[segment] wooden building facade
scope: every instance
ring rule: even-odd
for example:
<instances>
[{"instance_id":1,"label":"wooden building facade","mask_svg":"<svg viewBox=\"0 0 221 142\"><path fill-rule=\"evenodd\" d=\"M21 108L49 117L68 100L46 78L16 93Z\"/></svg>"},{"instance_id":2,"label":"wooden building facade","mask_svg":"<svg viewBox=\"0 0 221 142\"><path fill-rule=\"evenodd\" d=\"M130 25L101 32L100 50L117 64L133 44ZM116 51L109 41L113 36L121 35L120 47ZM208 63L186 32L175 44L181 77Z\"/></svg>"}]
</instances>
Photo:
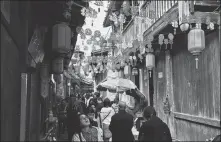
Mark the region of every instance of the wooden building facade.
<instances>
[{"instance_id":1,"label":"wooden building facade","mask_svg":"<svg viewBox=\"0 0 221 142\"><path fill-rule=\"evenodd\" d=\"M199 56L199 60L198 69L196 69L196 63L193 55L188 50L188 43L187 32L182 32L178 27L174 36L172 47L172 49L167 48L169 50L165 50L166 46L164 43L159 51L160 47L158 43L158 35L163 34L167 37L169 33L173 33L174 29L171 24L178 15L179 11L178 6L178 1L156 1L146 2L140 1L139 9L146 9L146 13L150 18L150 14L154 7L154 16L152 24L140 23L136 29L133 17L130 21L124 28L123 37L128 42L136 39L137 31L142 32L144 41L145 43L147 40L149 35L153 35L155 41L152 45L155 57L155 66L152 73L150 77L145 66L139 67L139 89L148 97L148 105L154 106L157 112L157 115L169 126L173 139L184 141L204 141L219 134L220 134L220 52L220 6L217 1L195 1L191 3L190 12L193 14L192 21L197 21L197 18L203 18L202 22L205 23L206 17L211 17L216 25L214 30L205 30L205 48ZM132 52L134 47L132 47L128 44L124 51L124 55L128 55ZM169 114L164 110L169 108ZM130 79L134 81L135 76Z\"/></svg>"},{"instance_id":2,"label":"wooden building facade","mask_svg":"<svg viewBox=\"0 0 221 142\"><path fill-rule=\"evenodd\" d=\"M53 100L54 92L54 87L51 83L49 74L51 74L51 62L55 55L52 51L52 26L56 24L58 21L62 21L62 14L64 10L63 6L64 2L60 1L15 1L5 0L1 2L1 141L39 141L41 133L45 134L45 128L44 130L45 121L48 116L49 101ZM32 41L32 38L35 33L36 26L46 30L42 34L46 38L42 44L43 51L35 52L32 54L29 49L29 45ZM84 19L80 12L81 8L74 6L71 14L72 18L71 26L73 33L76 33L75 27L83 25ZM74 50L64 57L64 70L69 63ZM42 63L48 65L46 76L41 76L41 69ZM72 44L74 48L77 38L77 33L72 38ZM47 79L46 84L46 90L42 89L42 80ZM35 60L39 57L43 55L43 61ZM78 1L81 5L85 5L87 2ZM36 45L34 48L38 49Z\"/></svg>"}]
</instances>

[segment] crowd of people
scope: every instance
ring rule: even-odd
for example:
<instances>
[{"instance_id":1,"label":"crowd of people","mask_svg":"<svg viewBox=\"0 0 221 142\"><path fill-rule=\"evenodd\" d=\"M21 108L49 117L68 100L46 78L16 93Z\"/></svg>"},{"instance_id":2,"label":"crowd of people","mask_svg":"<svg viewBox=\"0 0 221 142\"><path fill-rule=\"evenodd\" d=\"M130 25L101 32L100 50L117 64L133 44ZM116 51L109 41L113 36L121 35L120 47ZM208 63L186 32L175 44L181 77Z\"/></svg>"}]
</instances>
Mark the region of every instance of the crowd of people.
<instances>
[{"instance_id":1,"label":"crowd of people","mask_svg":"<svg viewBox=\"0 0 221 142\"><path fill-rule=\"evenodd\" d=\"M67 127L68 135L68 140L73 142L102 141L108 142L109 141L135 141L134 134L133 136L132 130L134 123L135 117L126 111L127 106L125 102L119 101L119 98L117 97L111 102L108 98L102 99L99 92L96 92L92 94L88 93L84 95L73 95L67 100L63 102L63 108L58 118L60 132L64 134L65 127ZM170 131L167 125L161 120L156 115L156 113L153 107L148 106L144 109L143 116L147 121L141 126L139 133L138 141L162 141L160 140L168 141L172 141Z\"/></svg>"}]
</instances>

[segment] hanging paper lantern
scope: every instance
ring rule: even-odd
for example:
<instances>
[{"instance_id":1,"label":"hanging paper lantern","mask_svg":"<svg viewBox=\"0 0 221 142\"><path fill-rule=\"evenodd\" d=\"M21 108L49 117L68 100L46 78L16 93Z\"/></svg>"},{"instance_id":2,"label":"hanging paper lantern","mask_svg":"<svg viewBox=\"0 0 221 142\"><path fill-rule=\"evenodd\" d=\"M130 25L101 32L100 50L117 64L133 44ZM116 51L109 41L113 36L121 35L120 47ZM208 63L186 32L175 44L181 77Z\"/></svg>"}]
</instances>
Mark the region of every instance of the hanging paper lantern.
<instances>
[{"instance_id":1,"label":"hanging paper lantern","mask_svg":"<svg viewBox=\"0 0 221 142\"><path fill-rule=\"evenodd\" d=\"M97 29L94 33L94 37L97 38L95 37L100 37L101 36L101 32L98 30Z\"/></svg>"},{"instance_id":2,"label":"hanging paper lantern","mask_svg":"<svg viewBox=\"0 0 221 142\"><path fill-rule=\"evenodd\" d=\"M127 16L131 15L130 14L130 2L128 1L124 1L122 5L122 7L123 13Z\"/></svg>"},{"instance_id":3,"label":"hanging paper lantern","mask_svg":"<svg viewBox=\"0 0 221 142\"><path fill-rule=\"evenodd\" d=\"M66 53L70 51L71 49L71 29L67 24L63 23L59 24L55 24L57 25L53 26L52 33L52 50L53 50L59 53Z\"/></svg>"},{"instance_id":4,"label":"hanging paper lantern","mask_svg":"<svg viewBox=\"0 0 221 142\"><path fill-rule=\"evenodd\" d=\"M124 75L127 76L129 75L130 71L130 66L128 65L127 64L124 68Z\"/></svg>"},{"instance_id":5,"label":"hanging paper lantern","mask_svg":"<svg viewBox=\"0 0 221 142\"><path fill-rule=\"evenodd\" d=\"M94 4L97 6L99 6L98 11L99 13L100 11L100 6L103 6L103 2L101 1L96 1Z\"/></svg>"},{"instance_id":6,"label":"hanging paper lantern","mask_svg":"<svg viewBox=\"0 0 221 142\"><path fill-rule=\"evenodd\" d=\"M86 15L86 8L84 6L81 10L81 15L84 16Z\"/></svg>"},{"instance_id":7,"label":"hanging paper lantern","mask_svg":"<svg viewBox=\"0 0 221 142\"><path fill-rule=\"evenodd\" d=\"M79 58L79 56L76 52L74 55L74 58Z\"/></svg>"},{"instance_id":8,"label":"hanging paper lantern","mask_svg":"<svg viewBox=\"0 0 221 142\"><path fill-rule=\"evenodd\" d=\"M148 70L152 70L155 66L155 58L154 54L153 54L149 52L148 54L147 52L146 59L146 66Z\"/></svg>"},{"instance_id":9,"label":"hanging paper lantern","mask_svg":"<svg viewBox=\"0 0 221 142\"><path fill-rule=\"evenodd\" d=\"M86 28L88 29L85 29L85 35L89 35L88 36L92 35L92 30L90 28Z\"/></svg>"},{"instance_id":10,"label":"hanging paper lantern","mask_svg":"<svg viewBox=\"0 0 221 142\"><path fill-rule=\"evenodd\" d=\"M135 66L132 70L132 75L136 76L137 74L138 76L138 70Z\"/></svg>"},{"instance_id":11,"label":"hanging paper lantern","mask_svg":"<svg viewBox=\"0 0 221 142\"><path fill-rule=\"evenodd\" d=\"M81 39L86 39L86 37L84 33L81 33L81 37L80 35Z\"/></svg>"},{"instance_id":12,"label":"hanging paper lantern","mask_svg":"<svg viewBox=\"0 0 221 142\"><path fill-rule=\"evenodd\" d=\"M146 56L146 66L149 71L150 75L151 78L151 71L155 66L155 57L153 53L152 52L148 52Z\"/></svg>"},{"instance_id":13,"label":"hanging paper lantern","mask_svg":"<svg viewBox=\"0 0 221 142\"><path fill-rule=\"evenodd\" d=\"M83 33L83 31L82 27L77 26L76 31L78 34Z\"/></svg>"},{"instance_id":14,"label":"hanging paper lantern","mask_svg":"<svg viewBox=\"0 0 221 142\"><path fill-rule=\"evenodd\" d=\"M196 67L198 70L198 57L197 57L202 51L205 47L205 34L203 30L199 28L197 28L190 30L190 32L188 34L188 48L189 52L191 52L195 57L196 63Z\"/></svg>"},{"instance_id":15,"label":"hanging paper lantern","mask_svg":"<svg viewBox=\"0 0 221 142\"><path fill-rule=\"evenodd\" d=\"M93 43L92 42L89 38L86 43L89 45Z\"/></svg>"},{"instance_id":16,"label":"hanging paper lantern","mask_svg":"<svg viewBox=\"0 0 221 142\"><path fill-rule=\"evenodd\" d=\"M54 74L62 74L63 72L63 67L64 69L63 64L63 58L61 57L57 57L59 58L55 58L52 62L52 70Z\"/></svg>"},{"instance_id":17,"label":"hanging paper lantern","mask_svg":"<svg viewBox=\"0 0 221 142\"><path fill-rule=\"evenodd\" d=\"M78 45L76 45L75 49L76 51L80 51L80 46Z\"/></svg>"},{"instance_id":18,"label":"hanging paper lantern","mask_svg":"<svg viewBox=\"0 0 221 142\"><path fill-rule=\"evenodd\" d=\"M136 15L139 10L139 6L132 6L131 9L131 13L134 17Z\"/></svg>"},{"instance_id":19,"label":"hanging paper lantern","mask_svg":"<svg viewBox=\"0 0 221 142\"><path fill-rule=\"evenodd\" d=\"M181 32L182 30L183 32L188 30L189 28L189 24L188 23L184 23L180 25Z\"/></svg>"}]
</instances>

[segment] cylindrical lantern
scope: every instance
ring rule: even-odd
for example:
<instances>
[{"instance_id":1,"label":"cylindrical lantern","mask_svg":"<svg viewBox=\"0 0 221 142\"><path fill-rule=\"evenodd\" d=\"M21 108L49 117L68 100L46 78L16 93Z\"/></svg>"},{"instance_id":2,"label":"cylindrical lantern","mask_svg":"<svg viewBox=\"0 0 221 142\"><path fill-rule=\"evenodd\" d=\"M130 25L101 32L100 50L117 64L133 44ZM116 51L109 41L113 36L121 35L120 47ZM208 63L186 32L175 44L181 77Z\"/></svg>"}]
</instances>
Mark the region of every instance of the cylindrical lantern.
<instances>
[{"instance_id":1,"label":"cylindrical lantern","mask_svg":"<svg viewBox=\"0 0 221 142\"><path fill-rule=\"evenodd\" d=\"M153 70L151 69L155 67L155 58L154 54L150 53L147 53L146 58L146 66L148 70Z\"/></svg>"},{"instance_id":2,"label":"cylindrical lantern","mask_svg":"<svg viewBox=\"0 0 221 142\"><path fill-rule=\"evenodd\" d=\"M63 72L63 58L61 57L57 57L59 58L55 58L52 62L52 70L54 74L62 74Z\"/></svg>"},{"instance_id":3,"label":"cylindrical lantern","mask_svg":"<svg viewBox=\"0 0 221 142\"><path fill-rule=\"evenodd\" d=\"M64 23L59 23L61 24L55 24L57 25L53 26L52 33L52 50L53 50L59 53L68 53L70 51L71 47L71 29L68 25Z\"/></svg>"},{"instance_id":4,"label":"cylindrical lantern","mask_svg":"<svg viewBox=\"0 0 221 142\"><path fill-rule=\"evenodd\" d=\"M127 76L129 75L129 69L130 69L128 65L127 64L124 68L124 75Z\"/></svg>"},{"instance_id":5,"label":"cylindrical lantern","mask_svg":"<svg viewBox=\"0 0 221 142\"><path fill-rule=\"evenodd\" d=\"M138 69L136 67L132 69L132 75L136 76L137 74L138 76Z\"/></svg>"},{"instance_id":6,"label":"cylindrical lantern","mask_svg":"<svg viewBox=\"0 0 221 142\"><path fill-rule=\"evenodd\" d=\"M146 66L149 71L150 75L151 78L151 71L149 70L152 70L155 66L155 58L154 53L153 55L150 51L148 54L147 52L146 59Z\"/></svg>"},{"instance_id":7,"label":"cylindrical lantern","mask_svg":"<svg viewBox=\"0 0 221 142\"><path fill-rule=\"evenodd\" d=\"M189 52L191 52L195 57L196 63L196 67L198 70L198 57L197 57L202 51L205 47L205 34L203 30L199 28L197 28L190 30L190 32L188 34L188 48Z\"/></svg>"}]
</instances>

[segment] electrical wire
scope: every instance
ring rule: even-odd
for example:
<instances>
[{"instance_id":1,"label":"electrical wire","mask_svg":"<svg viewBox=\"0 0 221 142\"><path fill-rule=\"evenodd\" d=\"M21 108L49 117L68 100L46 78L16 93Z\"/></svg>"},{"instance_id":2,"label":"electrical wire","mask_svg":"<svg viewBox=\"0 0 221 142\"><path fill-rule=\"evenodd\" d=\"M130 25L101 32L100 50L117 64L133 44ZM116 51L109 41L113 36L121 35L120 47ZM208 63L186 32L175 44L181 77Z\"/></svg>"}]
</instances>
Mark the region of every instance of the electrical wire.
<instances>
[{"instance_id":1,"label":"electrical wire","mask_svg":"<svg viewBox=\"0 0 221 142\"><path fill-rule=\"evenodd\" d=\"M73 1L71 2L77 6L84 8L85 8L85 7Z\"/></svg>"}]
</instances>

